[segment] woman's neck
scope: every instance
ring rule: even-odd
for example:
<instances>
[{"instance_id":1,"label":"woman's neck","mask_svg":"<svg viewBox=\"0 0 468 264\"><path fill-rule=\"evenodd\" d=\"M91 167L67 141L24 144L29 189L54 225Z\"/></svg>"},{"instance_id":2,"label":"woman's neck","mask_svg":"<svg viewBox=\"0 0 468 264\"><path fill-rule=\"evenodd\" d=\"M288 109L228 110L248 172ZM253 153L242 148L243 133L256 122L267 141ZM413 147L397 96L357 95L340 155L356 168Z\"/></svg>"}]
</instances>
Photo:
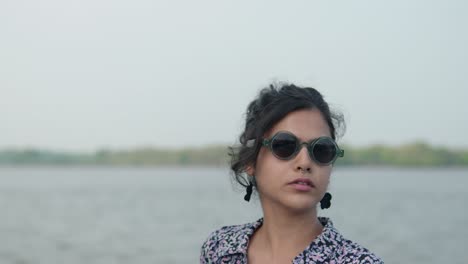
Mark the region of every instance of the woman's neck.
<instances>
[{"instance_id":1,"label":"woman's neck","mask_svg":"<svg viewBox=\"0 0 468 264\"><path fill-rule=\"evenodd\" d=\"M294 257L304 250L317 236L321 234L323 227L317 217L317 212L315 208L302 212L292 212L278 205L263 206L264 218L262 226L257 230L256 238L258 243L263 244L264 254L269 252L272 259L279 259L285 256L290 256Z\"/></svg>"}]
</instances>

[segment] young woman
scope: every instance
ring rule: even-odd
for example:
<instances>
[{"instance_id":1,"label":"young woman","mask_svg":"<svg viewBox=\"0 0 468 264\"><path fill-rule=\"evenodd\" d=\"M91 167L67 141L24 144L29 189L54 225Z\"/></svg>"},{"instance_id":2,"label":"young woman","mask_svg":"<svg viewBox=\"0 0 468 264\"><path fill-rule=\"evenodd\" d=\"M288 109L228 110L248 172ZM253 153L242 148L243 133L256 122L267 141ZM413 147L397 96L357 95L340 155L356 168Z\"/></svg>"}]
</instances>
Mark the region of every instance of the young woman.
<instances>
[{"instance_id":1,"label":"young woman","mask_svg":"<svg viewBox=\"0 0 468 264\"><path fill-rule=\"evenodd\" d=\"M344 124L342 116L331 112L328 105L318 91L312 88L303 88L293 85L286 84L279 86L271 85L261 91L256 99L248 105L245 128L240 137L240 147L231 148L231 168L236 181L247 189L244 200L249 201L253 191L257 191L262 207L264 217L250 224L223 227L212 233L202 246L200 263L361 263L384 263L381 259L362 246L343 237L333 225L330 219L316 215L318 203L323 210L331 205L331 195L327 191L334 161L345 154L335 142L340 127Z\"/></svg>"}]
</instances>

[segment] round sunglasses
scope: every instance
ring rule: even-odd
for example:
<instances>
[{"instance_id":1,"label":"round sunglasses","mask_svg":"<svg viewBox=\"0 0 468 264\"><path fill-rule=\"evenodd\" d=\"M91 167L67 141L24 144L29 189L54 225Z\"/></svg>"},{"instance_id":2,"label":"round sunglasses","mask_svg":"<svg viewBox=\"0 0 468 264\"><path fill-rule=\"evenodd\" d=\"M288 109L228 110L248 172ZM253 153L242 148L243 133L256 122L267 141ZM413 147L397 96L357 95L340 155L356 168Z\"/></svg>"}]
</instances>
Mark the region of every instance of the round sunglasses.
<instances>
[{"instance_id":1,"label":"round sunglasses","mask_svg":"<svg viewBox=\"0 0 468 264\"><path fill-rule=\"evenodd\" d=\"M339 157L344 157L344 150L341 150L333 139L329 137L320 137L307 142L302 142L293 134L289 132L281 131L269 139L263 139L262 144L263 146L268 147L275 157L282 160L289 160L294 158L300 151L302 146L306 146L310 159L321 165L330 165Z\"/></svg>"}]
</instances>

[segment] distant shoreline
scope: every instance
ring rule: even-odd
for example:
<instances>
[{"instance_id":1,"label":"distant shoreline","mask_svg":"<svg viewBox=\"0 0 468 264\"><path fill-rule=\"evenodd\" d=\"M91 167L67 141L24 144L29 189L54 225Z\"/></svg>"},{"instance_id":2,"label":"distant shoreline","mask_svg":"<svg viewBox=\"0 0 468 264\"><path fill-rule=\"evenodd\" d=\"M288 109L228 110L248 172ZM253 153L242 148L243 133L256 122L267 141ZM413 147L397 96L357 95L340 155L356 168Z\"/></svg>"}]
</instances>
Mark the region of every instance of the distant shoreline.
<instances>
[{"instance_id":1,"label":"distant shoreline","mask_svg":"<svg viewBox=\"0 0 468 264\"><path fill-rule=\"evenodd\" d=\"M172 166L162 165L138 165L134 166L130 165L83 165L71 164L67 165L47 164L24 164L20 165L12 164L0 164L0 169L6 170L11 169L73 169L88 169L95 170L104 169L102 170L111 169L147 170L158 169L176 170L185 169L204 170L208 169L225 170L229 173L229 166L224 166L196 165L176 165ZM397 170L401 169L406 170L432 169L443 170L445 169L450 170L464 170L468 169L468 166L402 166L380 165L337 165L334 170L359 169Z\"/></svg>"},{"instance_id":2,"label":"distant shoreline","mask_svg":"<svg viewBox=\"0 0 468 264\"><path fill-rule=\"evenodd\" d=\"M121 150L102 149L92 153L85 154L73 152L59 152L47 150L26 148L27 149L10 149L0 150L0 166L55 166L123 167L228 167L229 162L228 147L223 145L214 145L204 147L179 149L179 150L153 148L149 147ZM350 145L341 146L345 151L345 157L337 160L336 167L346 166L352 167L356 166L365 167L468 167L468 149L457 150L448 148L432 146L423 142L415 142L398 146L374 145L366 147L354 147Z\"/></svg>"}]
</instances>

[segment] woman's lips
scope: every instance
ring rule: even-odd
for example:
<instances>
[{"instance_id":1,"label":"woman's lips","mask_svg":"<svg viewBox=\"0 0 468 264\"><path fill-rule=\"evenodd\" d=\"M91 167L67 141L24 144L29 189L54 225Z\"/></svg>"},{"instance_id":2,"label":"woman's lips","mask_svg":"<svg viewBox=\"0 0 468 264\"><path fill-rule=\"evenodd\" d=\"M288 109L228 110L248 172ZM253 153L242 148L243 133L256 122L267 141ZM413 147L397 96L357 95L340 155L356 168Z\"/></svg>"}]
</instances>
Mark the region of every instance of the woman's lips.
<instances>
[{"instance_id":1,"label":"woman's lips","mask_svg":"<svg viewBox=\"0 0 468 264\"><path fill-rule=\"evenodd\" d=\"M289 185L290 185L295 189L299 191L309 191L313 188L315 187L310 179L306 178L298 178L288 184Z\"/></svg>"}]
</instances>

